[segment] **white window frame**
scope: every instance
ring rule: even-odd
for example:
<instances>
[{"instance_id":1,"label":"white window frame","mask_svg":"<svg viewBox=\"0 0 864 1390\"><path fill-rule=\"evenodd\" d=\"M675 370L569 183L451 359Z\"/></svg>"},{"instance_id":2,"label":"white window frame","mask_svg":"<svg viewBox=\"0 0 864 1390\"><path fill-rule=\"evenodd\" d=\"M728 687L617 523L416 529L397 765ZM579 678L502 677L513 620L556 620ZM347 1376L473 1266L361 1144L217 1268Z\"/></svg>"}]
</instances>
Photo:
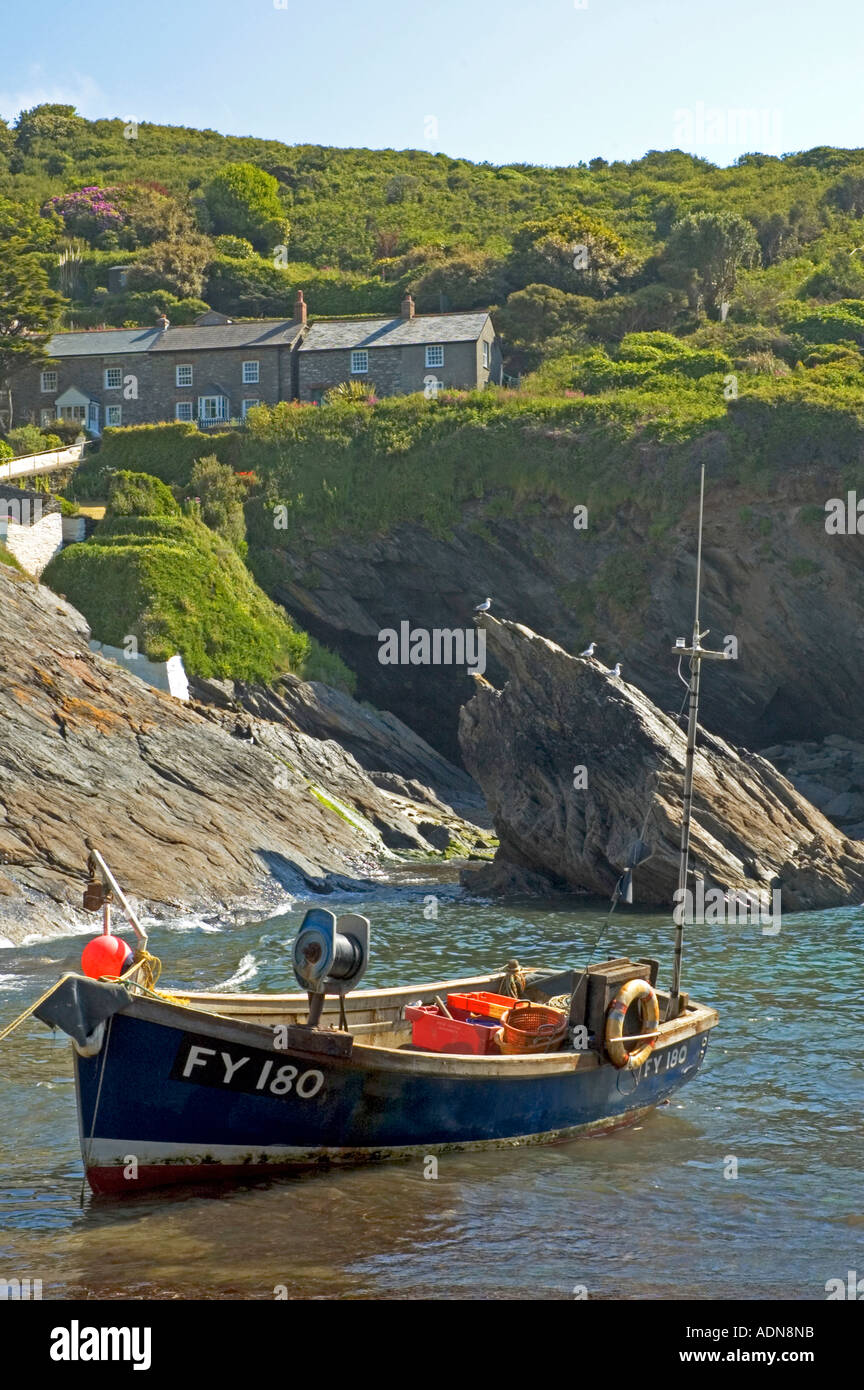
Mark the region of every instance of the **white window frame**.
<instances>
[{"instance_id":1,"label":"white window frame","mask_svg":"<svg viewBox=\"0 0 864 1390\"><path fill-rule=\"evenodd\" d=\"M226 398L220 394L210 396L203 396L198 398L198 419L206 421L222 421L228 419L228 403ZM206 413L204 409L207 402L216 402L216 411L212 414Z\"/></svg>"},{"instance_id":2,"label":"white window frame","mask_svg":"<svg viewBox=\"0 0 864 1390\"><path fill-rule=\"evenodd\" d=\"M367 375L369 368L369 355L367 350L352 350L350 360L350 370L352 375Z\"/></svg>"},{"instance_id":3,"label":"white window frame","mask_svg":"<svg viewBox=\"0 0 864 1390\"><path fill-rule=\"evenodd\" d=\"M42 393L56 393L58 385L58 371L46 370L48 371L42 371L40 381L40 388Z\"/></svg>"},{"instance_id":4,"label":"white window frame","mask_svg":"<svg viewBox=\"0 0 864 1390\"><path fill-rule=\"evenodd\" d=\"M260 364L258 360L251 360L242 362L242 385L259 384L260 378Z\"/></svg>"},{"instance_id":5,"label":"white window frame","mask_svg":"<svg viewBox=\"0 0 864 1390\"><path fill-rule=\"evenodd\" d=\"M49 408L40 408L40 427L44 429L52 423L56 418L55 411L49 407Z\"/></svg>"},{"instance_id":6,"label":"white window frame","mask_svg":"<svg viewBox=\"0 0 864 1390\"><path fill-rule=\"evenodd\" d=\"M182 364L175 366L175 385L180 388L193 386L193 381L194 373L192 364ZM181 379L181 373L188 373L188 378Z\"/></svg>"},{"instance_id":7,"label":"white window frame","mask_svg":"<svg viewBox=\"0 0 864 1390\"><path fill-rule=\"evenodd\" d=\"M118 404L106 404L105 409L105 427L120 427L122 424L122 406Z\"/></svg>"},{"instance_id":8,"label":"white window frame","mask_svg":"<svg viewBox=\"0 0 864 1390\"><path fill-rule=\"evenodd\" d=\"M482 361L483 367L489 369L491 362L491 343L487 340L483 340L482 351Z\"/></svg>"},{"instance_id":9,"label":"white window frame","mask_svg":"<svg viewBox=\"0 0 864 1390\"><path fill-rule=\"evenodd\" d=\"M245 420L248 412L251 409L260 406L261 402L260 399L246 399L244 398L242 402L242 419Z\"/></svg>"},{"instance_id":10,"label":"white window frame","mask_svg":"<svg viewBox=\"0 0 864 1390\"><path fill-rule=\"evenodd\" d=\"M426 368L440 368L444 366L444 346L440 344L427 345L425 351L425 364Z\"/></svg>"},{"instance_id":11,"label":"white window frame","mask_svg":"<svg viewBox=\"0 0 864 1390\"><path fill-rule=\"evenodd\" d=\"M122 389L123 383L123 372L122 367L109 367L104 369L104 388L107 390L117 390ZM119 376L119 380L115 382L109 379L112 373Z\"/></svg>"},{"instance_id":12,"label":"white window frame","mask_svg":"<svg viewBox=\"0 0 864 1390\"><path fill-rule=\"evenodd\" d=\"M194 419L194 401L183 401L175 403L175 421L192 422ZM180 413L188 410L188 414Z\"/></svg>"}]
</instances>

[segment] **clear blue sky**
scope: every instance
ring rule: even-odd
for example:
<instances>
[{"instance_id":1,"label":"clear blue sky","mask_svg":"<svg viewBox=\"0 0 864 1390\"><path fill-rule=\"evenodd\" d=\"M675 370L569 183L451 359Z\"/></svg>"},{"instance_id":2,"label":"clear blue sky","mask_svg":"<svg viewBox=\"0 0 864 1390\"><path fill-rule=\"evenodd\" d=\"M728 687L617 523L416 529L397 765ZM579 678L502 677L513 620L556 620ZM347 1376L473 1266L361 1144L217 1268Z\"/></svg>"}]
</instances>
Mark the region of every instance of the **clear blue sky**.
<instances>
[{"instance_id":1,"label":"clear blue sky","mask_svg":"<svg viewBox=\"0 0 864 1390\"><path fill-rule=\"evenodd\" d=\"M344 146L426 148L476 160L566 164L593 157L636 158L651 148L683 147L723 164L756 147L775 154L819 145L864 146L864 5L855 0L586 0L490 0L192 0L37 0L13 0L4 19L0 112L8 118L41 101L73 102L86 117L121 116L167 124L214 128L223 133Z\"/></svg>"}]
</instances>

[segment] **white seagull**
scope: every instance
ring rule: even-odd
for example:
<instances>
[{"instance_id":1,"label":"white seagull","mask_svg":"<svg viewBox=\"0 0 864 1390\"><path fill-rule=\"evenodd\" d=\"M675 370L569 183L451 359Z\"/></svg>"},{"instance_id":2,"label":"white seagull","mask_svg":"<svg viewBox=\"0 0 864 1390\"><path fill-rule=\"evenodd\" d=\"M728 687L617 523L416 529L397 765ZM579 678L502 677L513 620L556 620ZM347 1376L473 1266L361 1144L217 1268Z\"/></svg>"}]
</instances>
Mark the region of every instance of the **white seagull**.
<instances>
[{"instance_id":1,"label":"white seagull","mask_svg":"<svg viewBox=\"0 0 864 1390\"><path fill-rule=\"evenodd\" d=\"M592 641L587 648L580 653L581 658L589 658L593 657L596 645L596 642Z\"/></svg>"},{"instance_id":2,"label":"white seagull","mask_svg":"<svg viewBox=\"0 0 864 1390\"><path fill-rule=\"evenodd\" d=\"M491 607L492 601L491 597L487 597L485 601L475 607L475 612L488 612Z\"/></svg>"},{"instance_id":3,"label":"white seagull","mask_svg":"<svg viewBox=\"0 0 864 1390\"><path fill-rule=\"evenodd\" d=\"M621 662L615 664L615 666L611 673L612 678L621 678Z\"/></svg>"}]
</instances>

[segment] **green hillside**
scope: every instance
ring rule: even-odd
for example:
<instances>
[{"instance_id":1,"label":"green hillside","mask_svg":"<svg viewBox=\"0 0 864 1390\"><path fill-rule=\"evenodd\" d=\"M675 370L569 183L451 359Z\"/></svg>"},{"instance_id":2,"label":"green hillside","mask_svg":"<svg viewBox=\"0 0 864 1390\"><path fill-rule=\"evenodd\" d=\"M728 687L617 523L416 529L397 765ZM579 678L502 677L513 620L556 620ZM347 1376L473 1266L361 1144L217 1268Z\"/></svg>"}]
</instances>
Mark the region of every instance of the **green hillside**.
<instances>
[{"instance_id":1,"label":"green hillside","mask_svg":"<svg viewBox=\"0 0 864 1390\"><path fill-rule=\"evenodd\" d=\"M600 157L572 167L491 166L418 150L380 151L302 146L117 120L85 121L71 107L45 105L21 114L12 128L0 122L0 231L37 255L68 302L64 320L76 324L147 322L164 306L176 323L192 317L206 304L237 315L285 314L301 285L315 314L394 312L406 287L416 294L420 310L498 304L513 370L528 370L573 341L610 343L633 331L695 332L704 318L719 319L724 299L729 322L808 331L804 307L864 298L864 275L859 254L864 208L864 150L817 149L785 156L747 155L728 169L677 151L651 152L638 161L609 163ZM687 233L687 218L709 213L738 223L731 275L705 274L706 237ZM133 267L126 290L109 293L108 268L119 263Z\"/></svg>"},{"instance_id":2,"label":"green hillside","mask_svg":"<svg viewBox=\"0 0 864 1390\"><path fill-rule=\"evenodd\" d=\"M68 598L89 620L95 639L121 648L133 635L143 655L161 662L179 651L189 674L265 682L289 670L303 676L328 678L332 683L350 686L350 675L340 662L291 625L283 610L272 603L258 587L236 550L194 515L184 514L168 487L151 476L126 471L114 475L106 517L90 540L67 547L51 562L42 581Z\"/></svg>"}]
</instances>

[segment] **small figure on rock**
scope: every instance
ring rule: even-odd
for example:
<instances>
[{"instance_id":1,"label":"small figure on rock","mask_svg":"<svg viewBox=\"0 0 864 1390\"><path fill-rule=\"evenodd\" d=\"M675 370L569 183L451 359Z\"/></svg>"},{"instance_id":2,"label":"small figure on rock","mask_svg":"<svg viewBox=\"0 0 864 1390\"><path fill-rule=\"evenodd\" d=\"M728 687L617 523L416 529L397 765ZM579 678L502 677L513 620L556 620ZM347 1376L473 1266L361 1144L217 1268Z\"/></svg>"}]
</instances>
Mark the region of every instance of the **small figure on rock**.
<instances>
[{"instance_id":1,"label":"small figure on rock","mask_svg":"<svg viewBox=\"0 0 864 1390\"><path fill-rule=\"evenodd\" d=\"M596 645L596 642L592 641L587 648L580 653L581 658L593 658Z\"/></svg>"},{"instance_id":2,"label":"small figure on rock","mask_svg":"<svg viewBox=\"0 0 864 1390\"><path fill-rule=\"evenodd\" d=\"M612 678L621 678L621 662L615 664L615 666L611 673Z\"/></svg>"},{"instance_id":3,"label":"small figure on rock","mask_svg":"<svg viewBox=\"0 0 864 1390\"><path fill-rule=\"evenodd\" d=\"M493 600L488 596L484 602L477 605L474 611L478 613L484 613L489 611Z\"/></svg>"}]
</instances>

